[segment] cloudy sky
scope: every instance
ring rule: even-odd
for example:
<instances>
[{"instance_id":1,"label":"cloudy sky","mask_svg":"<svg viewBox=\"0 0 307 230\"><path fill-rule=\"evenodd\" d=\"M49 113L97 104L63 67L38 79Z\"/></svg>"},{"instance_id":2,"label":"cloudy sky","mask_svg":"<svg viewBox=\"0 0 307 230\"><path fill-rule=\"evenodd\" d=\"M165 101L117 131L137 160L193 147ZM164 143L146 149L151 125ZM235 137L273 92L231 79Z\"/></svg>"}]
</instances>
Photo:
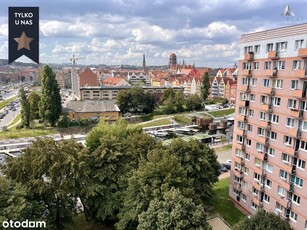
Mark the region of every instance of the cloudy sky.
<instances>
[{"instance_id":1,"label":"cloudy sky","mask_svg":"<svg viewBox=\"0 0 307 230\"><path fill-rule=\"evenodd\" d=\"M0 11L0 59L8 59L8 6L40 6L40 61L44 63L66 63L73 54L85 58L77 62L81 64L123 64L142 65L142 53L146 54L147 65L167 65L170 53L175 52L179 61L184 59L186 63L193 64L197 66L224 67L231 67L238 61L239 49L239 39L242 34L272 28L301 23L307 23L307 0L1 0ZM295 14L292 18L282 17L281 13L288 3ZM22 57L21 61L27 59Z\"/></svg>"}]
</instances>

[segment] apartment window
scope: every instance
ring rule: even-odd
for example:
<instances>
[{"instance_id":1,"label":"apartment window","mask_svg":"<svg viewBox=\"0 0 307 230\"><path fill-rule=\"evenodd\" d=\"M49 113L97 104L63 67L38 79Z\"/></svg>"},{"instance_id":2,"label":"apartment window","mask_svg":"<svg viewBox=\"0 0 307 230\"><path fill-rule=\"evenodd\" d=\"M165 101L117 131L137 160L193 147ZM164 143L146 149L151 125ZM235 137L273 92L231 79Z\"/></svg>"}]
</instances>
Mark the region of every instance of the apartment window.
<instances>
[{"instance_id":1,"label":"apartment window","mask_svg":"<svg viewBox=\"0 0 307 230\"><path fill-rule=\"evenodd\" d=\"M242 194L242 201L245 202L246 202L247 197L245 196L247 195Z\"/></svg>"},{"instance_id":2,"label":"apartment window","mask_svg":"<svg viewBox=\"0 0 307 230\"><path fill-rule=\"evenodd\" d=\"M253 117L254 115L254 110L250 109L248 110L249 114L249 117Z\"/></svg>"},{"instance_id":3,"label":"apartment window","mask_svg":"<svg viewBox=\"0 0 307 230\"><path fill-rule=\"evenodd\" d=\"M307 101L302 101L300 105L301 110L307 111Z\"/></svg>"},{"instance_id":4,"label":"apartment window","mask_svg":"<svg viewBox=\"0 0 307 230\"><path fill-rule=\"evenodd\" d=\"M303 44L304 40L302 39L300 40L296 40L295 43L295 50L298 50L299 48L303 48Z\"/></svg>"},{"instance_id":5,"label":"apartment window","mask_svg":"<svg viewBox=\"0 0 307 230\"><path fill-rule=\"evenodd\" d=\"M266 113L261 111L260 110L259 117L260 120L265 120L265 117Z\"/></svg>"},{"instance_id":6,"label":"apartment window","mask_svg":"<svg viewBox=\"0 0 307 230\"><path fill-rule=\"evenodd\" d=\"M286 126L291 128L294 127L294 118L288 118L290 117L286 118Z\"/></svg>"},{"instance_id":7,"label":"apartment window","mask_svg":"<svg viewBox=\"0 0 307 230\"><path fill-rule=\"evenodd\" d=\"M248 95L245 93L240 93L240 99L243 101L248 100Z\"/></svg>"},{"instance_id":8,"label":"apartment window","mask_svg":"<svg viewBox=\"0 0 307 230\"><path fill-rule=\"evenodd\" d=\"M245 154L245 160L249 161L250 159L250 154L246 153Z\"/></svg>"},{"instance_id":9,"label":"apartment window","mask_svg":"<svg viewBox=\"0 0 307 230\"><path fill-rule=\"evenodd\" d=\"M293 193L291 198L292 202L293 202L297 205L301 204L300 203L300 197L298 195L294 194Z\"/></svg>"},{"instance_id":10,"label":"apartment window","mask_svg":"<svg viewBox=\"0 0 307 230\"><path fill-rule=\"evenodd\" d=\"M251 86L256 86L257 82L257 78L252 78L251 81Z\"/></svg>"},{"instance_id":11,"label":"apartment window","mask_svg":"<svg viewBox=\"0 0 307 230\"><path fill-rule=\"evenodd\" d=\"M267 104L267 96L261 95L260 100L261 98L261 104Z\"/></svg>"},{"instance_id":12,"label":"apartment window","mask_svg":"<svg viewBox=\"0 0 307 230\"><path fill-rule=\"evenodd\" d=\"M285 188L278 186L278 194L283 197L285 197L286 193L287 192ZM281 208L278 209L283 210Z\"/></svg>"},{"instance_id":13,"label":"apartment window","mask_svg":"<svg viewBox=\"0 0 307 230\"><path fill-rule=\"evenodd\" d=\"M293 185L295 185L301 188L303 185L303 180L300 178L294 175L292 175L291 178L291 182L295 184Z\"/></svg>"},{"instance_id":14,"label":"apartment window","mask_svg":"<svg viewBox=\"0 0 307 230\"><path fill-rule=\"evenodd\" d=\"M253 46L245 46L244 49L244 53L246 54L253 51Z\"/></svg>"},{"instance_id":15,"label":"apartment window","mask_svg":"<svg viewBox=\"0 0 307 230\"><path fill-rule=\"evenodd\" d=\"M306 162L304 160L298 159L294 162L294 166L295 164L296 166L297 167L304 170L305 168L305 166Z\"/></svg>"},{"instance_id":16,"label":"apartment window","mask_svg":"<svg viewBox=\"0 0 307 230\"><path fill-rule=\"evenodd\" d=\"M283 162L288 164L290 160L290 155L286 154L287 153L282 153L282 160Z\"/></svg>"},{"instance_id":17,"label":"apartment window","mask_svg":"<svg viewBox=\"0 0 307 230\"><path fill-rule=\"evenodd\" d=\"M264 68L265 70L272 69L272 62L269 61L264 63Z\"/></svg>"},{"instance_id":18,"label":"apartment window","mask_svg":"<svg viewBox=\"0 0 307 230\"><path fill-rule=\"evenodd\" d=\"M258 205L253 202L252 201L252 205L251 208L255 210L259 209L258 208Z\"/></svg>"},{"instance_id":19,"label":"apartment window","mask_svg":"<svg viewBox=\"0 0 307 230\"><path fill-rule=\"evenodd\" d=\"M283 180L287 180L288 176L288 172L284 171L285 170L280 170L280 178Z\"/></svg>"},{"instance_id":20,"label":"apartment window","mask_svg":"<svg viewBox=\"0 0 307 230\"><path fill-rule=\"evenodd\" d=\"M268 205L270 201L270 196L269 196L266 194L264 194L263 201L267 203Z\"/></svg>"},{"instance_id":21,"label":"apartment window","mask_svg":"<svg viewBox=\"0 0 307 230\"><path fill-rule=\"evenodd\" d=\"M239 177L235 176L234 177L234 182L236 183L240 183L241 181L241 179Z\"/></svg>"},{"instance_id":22,"label":"apartment window","mask_svg":"<svg viewBox=\"0 0 307 230\"><path fill-rule=\"evenodd\" d=\"M252 68L252 67L251 63L247 62L246 62L244 63L243 64L243 69L246 70L251 70Z\"/></svg>"},{"instance_id":23,"label":"apartment window","mask_svg":"<svg viewBox=\"0 0 307 230\"><path fill-rule=\"evenodd\" d=\"M253 64L253 68L254 70L258 70L259 68L259 62L254 62Z\"/></svg>"},{"instance_id":24,"label":"apartment window","mask_svg":"<svg viewBox=\"0 0 307 230\"><path fill-rule=\"evenodd\" d=\"M275 106L280 106L281 100L281 98L277 97L273 97L272 100L272 105Z\"/></svg>"},{"instance_id":25,"label":"apartment window","mask_svg":"<svg viewBox=\"0 0 307 230\"><path fill-rule=\"evenodd\" d=\"M286 136L285 134L284 139L284 144L290 146L292 145L292 137Z\"/></svg>"},{"instance_id":26,"label":"apartment window","mask_svg":"<svg viewBox=\"0 0 307 230\"><path fill-rule=\"evenodd\" d=\"M273 157L275 156L275 149L271 148L268 148L267 151L268 154Z\"/></svg>"},{"instance_id":27,"label":"apartment window","mask_svg":"<svg viewBox=\"0 0 307 230\"><path fill-rule=\"evenodd\" d=\"M269 87L269 79L263 79L263 87Z\"/></svg>"},{"instance_id":28,"label":"apartment window","mask_svg":"<svg viewBox=\"0 0 307 230\"><path fill-rule=\"evenodd\" d=\"M272 140L276 140L277 138L277 133L272 131L268 131L267 133L268 137Z\"/></svg>"},{"instance_id":29,"label":"apartment window","mask_svg":"<svg viewBox=\"0 0 307 230\"><path fill-rule=\"evenodd\" d=\"M279 70L284 70L285 68L285 61L274 61L273 64L273 68Z\"/></svg>"},{"instance_id":30,"label":"apartment window","mask_svg":"<svg viewBox=\"0 0 307 230\"><path fill-rule=\"evenodd\" d=\"M244 137L239 135L237 135L237 142L242 144L244 139Z\"/></svg>"},{"instance_id":31,"label":"apartment window","mask_svg":"<svg viewBox=\"0 0 307 230\"><path fill-rule=\"evenodd\" d=\"M280 42L276 43L276 51L286 51L287 49L287 42Z\"/></svg>"},{"instance_id":32,"label":"apartment window","mask_svg":"<svg viewBox=\"0 0 307 230\"><path fill-rule=\"evenodd\" d=\"M269 114L269 121L271 121L273 123L278 124L279 120L279 116L274 114Z\"/></svg>"},{"instance_id":33,"label":"apartment window","mask_svg":"<svg viewBox=\"0 0 307 230\"><path fill-rule=\"evenodd\" d=\"M283 80L277 79L279 80L273 80L273 87L272 85L273 88L282 89Z\"/></svg>"},{"instance_id":34,"label":"apartment window","mask_svg":"<svg viewBox=\"0 0 307 230\"><path fill-rule=\"evenodd\" d=\"M258 152L263 152L263 150L264 146L260 143L256 143L256 148Z\"/></svg>"},{"instance_id":35,"label":"apartment window","mask_svg":"<svg viewBox=\"0 0 307 230\"><path fill-rule=\"evenodd\" d=\"M264 136L265 130L262 128L258 127L257 132L258 136Z\"/></svg>"},{"instance_id":36,"label":"apartment window","mask_svg":"<svg viewBox=\"0 0 307 230\"><path fill-rule=\"evenodd\" d=\"M267 163L265 166L266 171L271 172L269 173L273 173L273 166L271 164Z\"/></svg>"},{"instance_id":37,"label":"apartment window","mask_svg":"<svg viewBox=\"0 0 307 230\"><path fill-rule=\"evenodd\" d=\"M296 106L297 104L295 99L288 99L288 108L291 109L296 109Z\"/></svg>"},{"instance_id":38,"label":"apartment window","mask_svg":"<svg viewBox=\"0 0 307 230\"><path fill-rule=\"evenodd\" d=\"M248 85L248 79L246 78L242 78L242 85Z\"/></svg>"},{"instance_id":39,"label":"apartment window","mask_svg":"<svg viewBox=\"0 0 307 230\"><path fill-rule=\"evenodd\" d=\"M237 191L234 187L233 189L233 193L237 196L239 195L238 189Z\"/></svg>"},{"instance_id":40,"label":"apartment window","mask_svg":"<svg viewBox=\"0 0 307 230\"><path fill-rule=\"evenodd\" d=\"M255 45L254 48L255 53L260 53L260 45Z\"/></svg>"},{"instance_id":41,"label":"apartment window","mask_svg":"<svg viewBox=\"0 0 307 230\"><path fill-rule=\"evenodd\" d=\"M305 121L303 121L302 124L302 130L306 132L307 132L307 122Z\"/></svg>"},{"instance_id":42,"label":"apartment window","mask_svg":"<svg viewBox=\"0 0 307 230\"><path fill-rule=\"evenodd\" d=\"M242 185L244 188L247 188L248 184L245 180L244 182L243 180Z\"/></svg>"},{"instance_id":43,"label":"apartment window","mask_svg":"<svg viewBox=\"0 0 307 230\"><path fill-rule=\"evenodd\" d=\"M294 60L293 63L293 70L297 70L301 69L301 60Z\"/></svg>"},{"instance_id":44,"label":"apartment window","mask_svg":"<svg viewBox=\"0 0 307 230\"><path fill-rule=\"evenodd\" d=\"M307 142L300 140L300 149L307 151Z\"/></svg>"},{"instance_id":45,"label":"apartment window","mask_svg":"<svg viewBox=\"0 0 307 230\"><path fill-rule=\"evenodd\" d=\"M238 121L238 128L244 130L245 128L245 123L240 121Z\"/></svg>"},{"instance_id":46,"label":"apartment window","mask_svg":"<svg viewBox=\"0 0 307 230\"><path fill-rule=\"evenodd\" d=\"M246 146L250 147L251 145L251 140L250 139L246 139Z\"/></svg>"},{"instance_id":47,"label":"apartment window","mask_svg":"<svg viewBox=\"0 0 307 230\"><path fill-rule=\"evenodd\" d=\"M241 164L237 162L235 162L235 170L239 170L240 172L241 168Z\"/></svg>"},{"instance_id":48,"label":"apartment window","mask_svg":"<svg viewBox=\"0 0 307 230\"><path fill-rule=\"evenodd\" d=\"M291 80L291 84L290 88L291 90L295 90L298 89L298 80Z\"/></svg>"},{"instance_id":49,"label":"apartment window","mask_svg":"<svg viewBox=\"0 0 307 230\"><path fill-rule=\"evenodd\" d=\"M249 175L249 168L245 167L243 169L244 174Z\"/></svg>"},{"instance_id":50,"label":"apartment window","mask_svg":"<svg viewBox=\"0 0 307 230\"><path fill-rule=\"evenodd\" d=\"M247 130L251 132L252 132L252 125L248 124L247 126Z\"/></svg>"},{"instance_id":51,"label":"apartment window","mask_svg":"<svg viewBox=\"0 0 307 230\"><path fill-rule=\"evenodd\" d=\"M251 102L255 102L255 94L250 94L250 100Z\"/></svg>"},{"instance_id":52,"label":"apartment window","mask_svg":"<svg viewBox=\"0 0 307 230\"><path fill-rule=\"evenodd\" d=\"M254 173L254 180L259 181L260 181L261 177L258 173Z\"/></svg>"},{"instance_id":53,"label":"apartment window","mask_svg":"<svg viewBox=\"0 0 307 230\"><path fill-rule=\"evenodd\" d=\"M246 108L242 107L239 107L239 114L244 115L246 115L246 110L247 112Z\"/></svg>"},{"instance_id":54,"label":"apartment window","mask_svg":"<svg viewBox=\"0 0 307 230\"><path fill-rule=\"evenodd\" d=\"M269 188L271 188L272 184L272 181L266 178L264 181L264 185Z\"/></svg>"},{"instance_id":55,"label":"apartment window","mask_svg":"<svg viewBox=\"0 0 307 230\"><path fill-rule=\"evenodd\" d=\"M252 189L252 192L254 196L258 196L259 192L254 186Z\"/></svg>"},{"instance_id":56,"label":"apartment window","mask_svg":"<svg viewBox=\"0 0 307 230\"><path fill-rule=\"evenodd\" d=\"M262 163L262 162L259 158L255 158L255 165L258 167L260 167Z\"/></svg>"},{"instance_id":57,"label":"apartment window","mask_svg":"<svg viewBox=\"0 0 307 230\"><path fill-rule=\"evenodd\" d=\"M294 213L291 209L289 217L291 221L292 220L293 222L297 222L297 215L298 214Z\"/></svg>"},{"instance_id":58,"label":"apartment window","mask_svg":"<svg viewBox=\"0 0 307 230\"><path fill-rule=\"evenodd\" d=\"M243 153L242 150L236 149L236 156L241 157L243 157Z\"/></svg>"},{"instance_id":59,"label":"apartment window","mask_svg":"<svg viewBox=\"0 0 307 230\"><path fill-rule=\"evenodd\" d=\"M273 43L268 43L266 46L266 50L267 52L272 51L273 51Z\"/></svg>"}]
</instances>

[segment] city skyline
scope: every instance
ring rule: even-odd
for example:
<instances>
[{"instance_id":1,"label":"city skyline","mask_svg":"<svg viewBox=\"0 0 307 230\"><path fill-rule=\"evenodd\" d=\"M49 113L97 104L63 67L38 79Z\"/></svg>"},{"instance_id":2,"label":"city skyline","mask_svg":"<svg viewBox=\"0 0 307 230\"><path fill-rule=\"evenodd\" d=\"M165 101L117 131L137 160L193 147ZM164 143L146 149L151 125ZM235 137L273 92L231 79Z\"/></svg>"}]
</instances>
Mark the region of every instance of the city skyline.
<instances>
[{"instance_id":1,"label":"city skyline","mask_svg":"<svg viewBox=\"0 0 307 230\"><path fill-rule=\"evenodd\" d=\"M176 53L179 61L199 66L222 67L232 67L239 59L239 44L241 34L307 22L302 16L306 0L288 1L245 0L244 2L236 0L231 1L221 0L204 1L200 0L189 2L178 0L167 1L159 0L148 2L137 0L116 0L99 2L92 0L85 2L69 0L65 1L39 2L31 0L3 0L0 12L0 59L6 59L8 49L7 45L8 35L7 10L9 6L40 6L40 62L47 63L67 63L72 54L85 58L78 62L85 65L98 64L126 64L142 66L142 53L146 53L146 65L167 65L170 53ZM294 17L284 17L280 15L288 3L295 15ZM28 61L25 57L18 61Z\"/></svg>"}]
</instances>

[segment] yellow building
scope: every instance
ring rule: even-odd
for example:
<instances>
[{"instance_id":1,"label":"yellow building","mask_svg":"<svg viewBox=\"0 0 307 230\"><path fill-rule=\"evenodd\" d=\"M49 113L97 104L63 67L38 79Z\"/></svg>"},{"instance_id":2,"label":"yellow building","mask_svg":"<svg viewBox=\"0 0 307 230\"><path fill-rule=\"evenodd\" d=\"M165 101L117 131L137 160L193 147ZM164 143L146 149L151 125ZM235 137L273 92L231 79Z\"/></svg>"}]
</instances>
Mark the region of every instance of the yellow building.
<instances>
[{"instance_id":1,"label":"yellow building","mask_svg":"<svg viewBox=\"0 0 307 230\"><path fill-rule=\"evenodd\" d=\"M77 120L82 118L95 119L103 119L106 121L110 122L117 121L120 117L120 111L118 107L115 103L115 100L88 100L84 101L70 101L67 105L65 109L64 114L66 111L68 115L71 120Z\"/></svg>"}]
</instances>

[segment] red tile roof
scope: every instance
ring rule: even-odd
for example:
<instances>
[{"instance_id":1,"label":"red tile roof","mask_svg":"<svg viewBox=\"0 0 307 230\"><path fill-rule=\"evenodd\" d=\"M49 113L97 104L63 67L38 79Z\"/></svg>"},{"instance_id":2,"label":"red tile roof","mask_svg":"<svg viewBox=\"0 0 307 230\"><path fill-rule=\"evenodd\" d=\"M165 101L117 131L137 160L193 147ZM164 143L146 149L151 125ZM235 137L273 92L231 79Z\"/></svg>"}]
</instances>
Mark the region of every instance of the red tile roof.
<instances>
[{"instance_id":1,"label":"red tile roof","mask_svg":"<svg viewBox=\"0 0 307 230\"><path fill-rule=\"evenodd\" d=\"M121 78L116 78L112 77L108 77L101 82L105 85L116 85L121 81L125 79Z\"/></svg>"},{"instance_id":2,"label":"red tile roof","mask_svg":"<svg viewBox=\"0 0 307 230\"><path fill-rule=\"evenodd\" d=\"M88 68L79 73L79 77L80 87L89 86L99 86L98 79L97 75L94 73Z\"/></svg>"}]
</instances>

